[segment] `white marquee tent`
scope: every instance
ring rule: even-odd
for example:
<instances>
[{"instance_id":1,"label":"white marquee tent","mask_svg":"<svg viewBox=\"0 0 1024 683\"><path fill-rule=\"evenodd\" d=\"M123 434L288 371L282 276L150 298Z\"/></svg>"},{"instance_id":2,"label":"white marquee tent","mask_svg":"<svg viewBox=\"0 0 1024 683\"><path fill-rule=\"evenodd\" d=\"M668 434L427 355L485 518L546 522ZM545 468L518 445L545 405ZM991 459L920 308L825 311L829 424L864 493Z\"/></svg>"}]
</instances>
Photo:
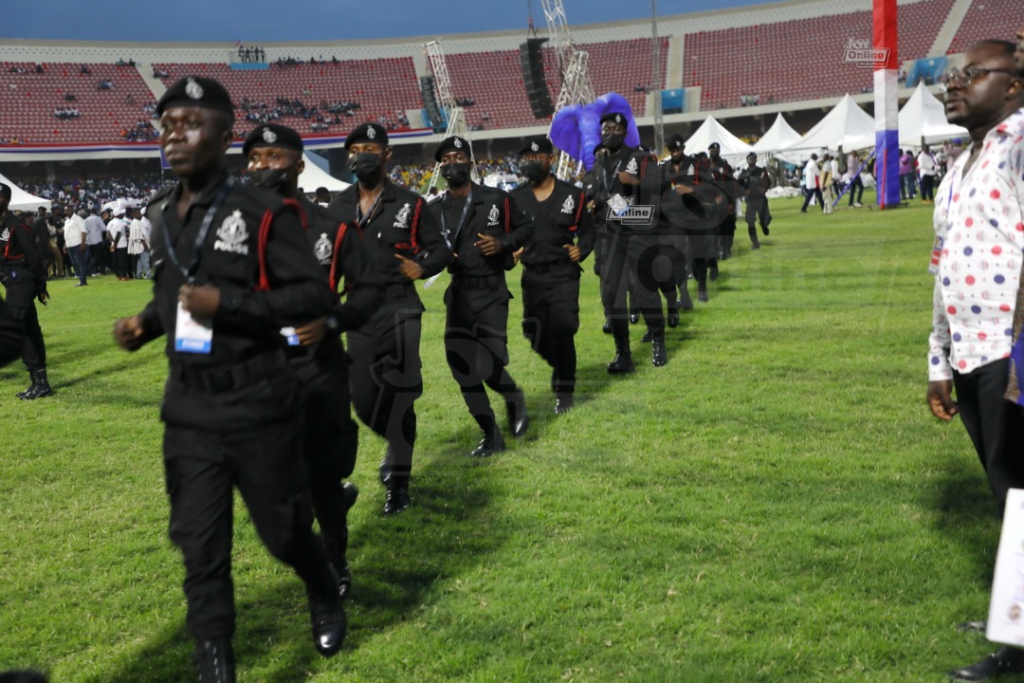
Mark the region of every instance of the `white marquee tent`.
<instances>
[{"instance_id":1,"label":"white marquee tent","mask_svg":"<svg viewBox=\"0 0 1024 683\"><path fill-rule=\"evenodd\" d=\"M318 187L324 187L331 192L340 192L348 188L350 184L337 179L330 175L319 166L317 162L311 159L309 154L303 154L303 159L305 162L305 167L303 172L298 179L298 185L304 193L313 193Z\"/></svg>"},{"instance_id":2,"label":"white marquee tent","mask_svg":"<svg viewBox=\"0 0 1024 683\"><path fill-rule=\"evenodd\" d=\"M809 158L810 154L823 150L836 151L841 146L846 154L856 149L875 148L876 140L874 119L856 104L848 93L830 112L801 139L779 151L793 160Z\"/></svg>"},{"instance_id":3,"label":"white marquee tent","mask_svg":"<svg viewBox=\"0 0 1024 683\"><path fill-rule=\"evenodd\" d=\"M800 134L793 129L780 112L768 130L753 146L753 150L759 154L774 153L798 142L801 138Z\"/></svg>"},{"instance_id":4,"label":"white marquee tent","mask_svg":"<svg viewBox=\"0 0 1024 683\"><path fill-rule=\"evenodd\" d=\"M0 174L0 182L11 187L12 191L12 197L9 206L9 210L20 211L36 211L38 208L43 207L50 209L52 205L51 201L30 194L23 190L2 174Z\"/></svg>"},{"instance_id":5,"label":"white marquee tent","mask_svg":"<svg viewBox=\"0 0 1024 683\"><path fill-rule=\"evenodd\" d=\"M922 136L927 144L941 142L949 138L968 138L970 133L965 128L947 123L944 106L940 100L928 90L924 83L920 83L910 98L899 112L899 143L902 148L920 148Z\"/></svg>"},{"instance_id":6,"label":"white marquee tent","mask_svg":"<svg viewBox=\"0 0 1024 683\"><path fill-rule=\"evenodd\" d=\"M685 143L684 148L687 154L692 155L702 151L707 151L709 145L713 142L718 142L721 147L720 155L732 164L744 159L753 148L734 135L723 126L712 116L708 116L700 126Z\"/></svg>"}]
</instances>

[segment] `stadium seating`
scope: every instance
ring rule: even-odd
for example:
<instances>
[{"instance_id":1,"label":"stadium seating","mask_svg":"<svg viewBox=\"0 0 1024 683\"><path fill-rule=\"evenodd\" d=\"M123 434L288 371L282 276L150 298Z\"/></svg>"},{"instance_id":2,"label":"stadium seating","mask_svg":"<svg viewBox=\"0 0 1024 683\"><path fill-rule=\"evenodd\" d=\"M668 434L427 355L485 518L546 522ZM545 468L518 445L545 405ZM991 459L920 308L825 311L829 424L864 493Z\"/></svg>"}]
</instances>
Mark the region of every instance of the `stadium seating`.
<instances>
[{"instance_id":1,"label":"stadium seating","mask_svg":"<svg viewBox=\"0 0 1024 683\"><path fill-rule=\"evenodd\" d=\"M273 65L267 70L232 70L227 64L153 64L154 68L170 73L169 82L188 75L196 75L214 78L223 83L233 97L239 122L235 130L244 135L256 125L244 122L244 112L238 107L245 96L255 102L265 102L272 108L277 97L301 101L306 107L319 106L321 102L356 101L362 106L352 118L341 117L342 123L329 129L335 133L345 133L360 122L384 117L397 125L399 113L422 107L417 78L412 58L368 60L344 60L337 63L300 64L283 68ZM299 117L287 117L279 121L305 135L312 134L312 120ZM313 93L305 96L304 90Z\"/></svg>"},{"instance_id":2,"label":"stadium seating","mask_svg":"<svg viewBox=\"0 0 1024 683\"><path fill-rule=\"evenodd\" d=\"M948 55L964 52L979 40L991 38L1007 40L1015 40L1016 29L1024 22L1022 0L973 0L948 50Z\"/></svg>"},{"instance_id":3,"label":"stadium seating","mask_svg":"<svg viewBox=\"0 0 1024 683\"><path fill-rule=\"evenodd\" d=\"M850 37L870 40L872 36L872 16L870 10L834 16L820 17L685 35L683 77L685 86L701 85L701 108L705 110L738 107L741 95L760 95L760 103L806 100L859 92L873 85L872 69L843 62L844 49ZM925 0L919 3L898 6L900 62L926 56L955 0Z\"/></svg>"},{"instance_id":4,"label":"stadium seating","mask_svg":"<svg viewBox=\"0 0 1024 683\"><path fill-rule=\"evenodd\" d=\"M540 125L532 113L525 93L518 50L450 54L445 56L455 98L471 98L476 104L466 109L468 123L490 129L523 127ZM646 94L635 90L638 85L648 85L651 81L651 44L649 40L632 40L579 45L589 56L589 70L596 95L616 91L628 98L636 116L644 116ZM562 84L553 48L544 48L545 73L553 104L557 98ZM661 51L663 80L667 63L669 40L663 37Z\"/></svg>"},{"instance_id":5,"label":"stadium seating","mask_svg":"<svg viewBox=\"0 0 1024 683\"><path fill-rule=\"evenodd\" d=\"M81 143L123 141L122 130L130 129L140 120L149 120L149 115L142 110L145 104L156 104L153 95L137 70L133 67L95 64L88 65L91 74L81 74L81 65L68 63L43 63L43 73L36 73L36 63L5 62L0 70L0 138L16 138L30 144L51 143ZM54 109L77 108L81 115L78 119L61 120L54 116ZM97 90L100 80L108 80L114 85L112 90ZM68 92L76 97L76 101L64 101ZM25 73L12 73L10 69L23 69Z\"/></svg>"}]
</instances>

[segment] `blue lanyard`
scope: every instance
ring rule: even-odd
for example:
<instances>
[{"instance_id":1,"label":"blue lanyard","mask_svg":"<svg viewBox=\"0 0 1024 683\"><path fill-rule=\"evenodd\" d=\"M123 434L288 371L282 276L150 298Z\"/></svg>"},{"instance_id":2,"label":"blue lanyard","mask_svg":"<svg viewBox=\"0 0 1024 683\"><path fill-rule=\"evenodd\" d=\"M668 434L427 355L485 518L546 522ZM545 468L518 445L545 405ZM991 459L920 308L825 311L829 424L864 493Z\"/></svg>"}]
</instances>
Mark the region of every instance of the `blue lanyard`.
<instances>
[{"instance_id":1,"label":"blue lanyard","mask_svg":"<svg viewBox=\"0 0 1024 683\"><path fill-rule=\"evenodd\" d=\"M215 215L224 203L229 192L235 183L235 177L229 176L218 192L213 202L206 212L194 245L191 260L187 267L182 266L177 255L175 246L172 242L165 216L163 223L163 231L169 259L183 274L189 284L195 284L195 276L200 262L202 249Z\"/></svg>"}]
</instances>

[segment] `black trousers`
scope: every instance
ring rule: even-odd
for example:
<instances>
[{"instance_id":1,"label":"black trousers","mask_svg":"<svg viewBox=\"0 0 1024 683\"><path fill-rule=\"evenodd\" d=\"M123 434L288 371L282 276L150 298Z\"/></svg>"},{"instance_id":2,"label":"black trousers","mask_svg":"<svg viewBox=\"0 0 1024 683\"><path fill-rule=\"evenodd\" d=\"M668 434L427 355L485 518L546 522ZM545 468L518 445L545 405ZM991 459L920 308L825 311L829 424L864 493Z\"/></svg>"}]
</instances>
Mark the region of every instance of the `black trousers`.
<instances>
[{"instance_id":1,"label":"black trousers","mask_svg":"<svg viewBox=\"0 0 1024 683\"><path fill-rule=\"evenodd\" d=\"M579 328L579 293L580 285L578 268L572 266L570 272L557 274L532 272L527 266L522 279L523 309L522 332L533 348L552 368L551 389L558 396L571 396L574 392L576 380L577 357L574 337Z\"/></svg>"},{"instance_id":2,"label":"black trousers","mask_svg":"<svg viewBox=\"0 0 1024 683\"><path fill-rule=\"evenodd\" d=\"M934 201L934 194L933 192L935 175L922 175L920 184L921 196L923 200L927 200Z\"/></svg>"},{"instance_id":3,"label":"black trousers","mask_svg":"<svg viewBox=\"0 0 1024 683\"><path fill-rule=\"evenodd\" d=\"M1004 398L1009 375L1009 359L1002 359L977 368L968 374L961 374L955 371L953 378L960 416L971 439L988 478L989 484L1001 507L1005 504L1008 488L1024 488L1024 413L1021 408Z\"/></svg>"},{"instance_id":4,"label":"black trousers","mask_svg":"<svg viewBox=\"0 0 1024 683\"><path fill-rule=\"evenodd\" d=\"M129 277L128 266L128 259L127 248L116 248L113 255L114 270L118 278L125 278Z\"/></svg>"},{"instance_id":5,"label":"black trousers","mask_svg":"<svg viewBox=\"0 0 1024 683\"><path fill-rule=\"evenodd\" d=\"M351 405L348 378L347 360L339 340L333 340L330 348L320 347L315 358L292 361L304 389L302 408L303 445L309 472L309 484L313 509L326 548L344 557L348 544L347 509L343 486L344 481L351 476L356 463L358 447L358 426L351 416Z\"/></svg>"},{"instance_id":6,"label":"black trousers","mask_svg":"<svg viewBox=\"0 0 1024 683\"><path fill-rule=\"evenodd\" d=\"M423 307L413 286L390 286L384 302L366 325L348 333L348 352L352 361L349 379L353 405L360 420L388 442L388 451L381 466L382 477L393 474L407 478L411 470L416 434L416 418L414 403L422 393L421 359L419 353Z\"/></svg>"},{"instance_id":7,"label":"black trousers","mask_svg":"<svg viewBox=\"0 0 1024 683\"><path fill-rule=\"evenodd\" d=\"M802 207L801 211L806 211L812 198L816 198L819 207L824 211L824 200L820 188L816 187L811 190L805 189L805 201Z\"/></svg>"},{"instance_id":8,"label":"black trousers","mask_svg":"<svg viewBox=\"0 0 1024 683\"><path fill-rule=\"evenodd\" d=\"M101 243L89 245L89 249L91 257L90 267L93 273L103 273L107 272L110 253L108 248L104 242L99 242Z\"/></svg>"},{"instance_id":9,"label":"black trousers","mask_svg":"<svg viewBox=\"0 0 1024 683\"><path fill-rule=\"evenodd\" d=\"M447 323L444 335L444 343L448 365L470 413L485 431L494 427L494 415L484 385L501 394L508 401L513 399L518 387L506 369L508 363L507 340L507 327L509 294L503 280L496 289L465 285L456 277L444 295L447 308Z\"/></svg>"},{"instance_id":10,"label":"black trousers","mask_svg":"<svg viewBox=\"0 0 1024 683\"><path fill-rule=\"evenodd\" d=\"M629 313L626 302L626 296L631 274L635 274L638 287L636 291L639 307L649 330L655 338L663 338L665 326L664 314L658 292L660 288L652 272L654 261L660 249L659 237L649 234L626 232L616 227L611 237L607 262L601 284L602 299L609 302L609 315L616 344L628 349L629 341Z\"/></svg>"},{"instance_id":11,"label":"black trousers","mask_svg":"<svg viewBox=\"0 0 1024 683\"><path fill-rule=\"evenodd\" d=\"M864 190L863 182L859 174L853 179L849 192L849 206L852 206L856 203L861 203Z\"/></svg>"},{"instance_id":12,"label":"black trousers","mask_svg":"<svg viewBox=\"0 0 1024 683\"><path fill-rule=\"evenodd\" d=\"M184 590L187 601L186 628L196 640L231 638L235 628L235 611L231 573L233 510L233 488L238 487L259 537L274 557L291 566L308 587L324 594L334 589L323 552L311 531L312 515L307 488L307 472L297 444L300 434L291 422L268 423L245 431L211 431L167 424L164 437L164 457L166 484L171 506L169 533L171 540L182 549L185 569Z\"/></svg>"},{"instance_id":13,"label":"black trousers","mask_svg":"<svg viewBox=\"0 0 1024 683\"><path fill-rule=\"evenodd\" d=\"M21 324L24 335L22 359L27 370L31 372L46 369L46 350L35 304L38 292L30 272L25 268L13 267L9 270L13 278L9 277L6 287L6 301L11 313Z\"/></svg>"}]
</instances>

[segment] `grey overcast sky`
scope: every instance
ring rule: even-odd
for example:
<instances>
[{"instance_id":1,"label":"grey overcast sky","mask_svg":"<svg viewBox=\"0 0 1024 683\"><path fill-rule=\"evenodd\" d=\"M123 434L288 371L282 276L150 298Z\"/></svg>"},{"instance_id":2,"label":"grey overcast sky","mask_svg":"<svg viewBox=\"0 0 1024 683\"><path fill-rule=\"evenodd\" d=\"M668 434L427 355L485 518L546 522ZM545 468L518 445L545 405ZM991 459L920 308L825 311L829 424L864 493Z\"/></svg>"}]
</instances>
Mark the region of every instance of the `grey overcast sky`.
<instances>
[{"instance_id":1,"label":"grey overcast sky","mask_svg":"<svg viewBox=\"0 0 1024 683\"><path fill-rule=\"evenodd\" d=\"M535 22L539 28L545 26L541 0L287 0L177 0L157 3L152 0L13 0L5 2L0 23L0 38L117 41L241 41L245 43L272 41L372 39L502 30L527 29L528 6L532 3ZM650 0L562 0L570 25L651 17ZM760 4L769 0L657 0L658 16Z\"/></svg>"}]
</instances>

